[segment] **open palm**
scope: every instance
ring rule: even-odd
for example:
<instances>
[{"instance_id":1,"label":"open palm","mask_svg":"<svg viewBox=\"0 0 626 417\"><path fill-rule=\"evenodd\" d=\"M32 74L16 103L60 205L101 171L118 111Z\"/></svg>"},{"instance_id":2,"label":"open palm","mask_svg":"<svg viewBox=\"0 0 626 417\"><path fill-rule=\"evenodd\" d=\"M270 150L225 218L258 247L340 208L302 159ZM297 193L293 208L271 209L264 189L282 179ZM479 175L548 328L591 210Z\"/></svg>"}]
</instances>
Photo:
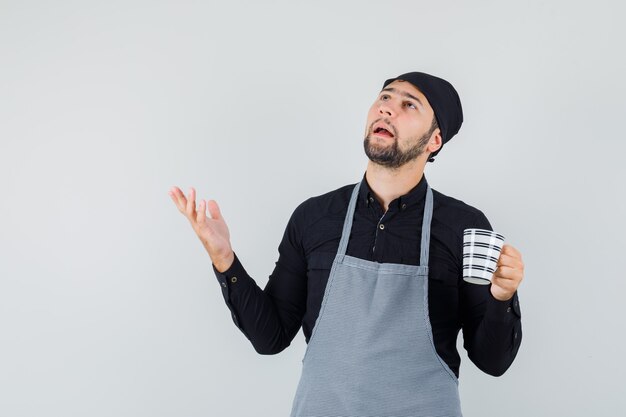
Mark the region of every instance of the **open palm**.
<instances>
[{"instance_id":1,"label":"open palm","mask_svg":"<svg viewBox=\"0 0 626 417\"><path fill-rule=\"evenodd\" d=\"M195 199L196 195L195 190L192 186L187 197L179 188L174 186L170 189L169 194L180 212L185 215L189 221L196 234L201 241L215 265L227 263L232 256L232 248L230 242L230 236L228 228L216 201L212 200L205 201L200 199L197 209ZM208 207L209 217L206 213Z\"/></svg>"}]
</instances>

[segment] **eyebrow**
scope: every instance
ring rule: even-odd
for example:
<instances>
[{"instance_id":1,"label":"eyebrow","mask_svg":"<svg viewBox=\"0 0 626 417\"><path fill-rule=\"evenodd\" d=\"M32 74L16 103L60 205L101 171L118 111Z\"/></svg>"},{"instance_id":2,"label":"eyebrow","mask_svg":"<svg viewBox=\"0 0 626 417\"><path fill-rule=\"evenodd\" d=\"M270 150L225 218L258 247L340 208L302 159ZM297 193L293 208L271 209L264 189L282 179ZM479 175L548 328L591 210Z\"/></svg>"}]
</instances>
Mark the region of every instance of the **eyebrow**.
<instances>
[{"instance_id":1,"label":"eyebrow","mask_svg":"<svg viewBox=\"0 0 626 417\"><path fill-rule=\"evenodd\" d=\"M424 108L424 106L420 99L407 92L401 92L396 89L392 87L389 87L384 89L380 92L384 91L388 91L394 93L399 94L405 97L410 98L418 102L421 107Z\"/></svg>"}]
</instances>

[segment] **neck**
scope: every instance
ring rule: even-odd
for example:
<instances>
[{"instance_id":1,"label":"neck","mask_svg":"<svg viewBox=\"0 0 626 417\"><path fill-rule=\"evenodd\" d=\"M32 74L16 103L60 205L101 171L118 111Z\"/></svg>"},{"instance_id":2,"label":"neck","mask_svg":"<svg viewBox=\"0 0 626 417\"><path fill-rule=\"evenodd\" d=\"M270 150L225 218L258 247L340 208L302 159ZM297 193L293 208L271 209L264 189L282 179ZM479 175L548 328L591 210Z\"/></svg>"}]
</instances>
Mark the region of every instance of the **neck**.
<instances>
[{"instance_id":1,"label":"neck","mask_svg":"<svg viewBox=\"0 0 626 417\"><path fill-rule=\"evenodd\" d=\"M398 169L390 169L369 161L365 176L372 192L386 212L391 202L397 198L406 194L419 183L424 173L425 161L420 158L406 164Z\"/></svg>"}]
</instances>

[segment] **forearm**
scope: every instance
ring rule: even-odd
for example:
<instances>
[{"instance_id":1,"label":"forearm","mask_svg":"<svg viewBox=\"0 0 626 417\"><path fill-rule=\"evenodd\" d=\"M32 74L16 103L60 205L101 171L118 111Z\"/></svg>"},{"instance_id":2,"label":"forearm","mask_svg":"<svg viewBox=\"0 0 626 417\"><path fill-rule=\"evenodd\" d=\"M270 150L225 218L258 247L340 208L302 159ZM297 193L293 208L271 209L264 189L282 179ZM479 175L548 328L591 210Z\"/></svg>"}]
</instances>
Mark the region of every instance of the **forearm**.
<instances>
[{"instance_id":1,"label":"forearm","mask_svg":"<svg viewBox=\"0 0 626 417\"><path fill-rule=\"evenodd\" d=\"M516 356L521 343L522 335L521 317L517 292L510 301L499 301L492 298L487 300L482 317L478 320L470 321L464 325L464 345L469 357L476 366L483 371L493 376L501 376L510 367Z\"/></svg>"},{"instance_id":2,"label":"forearm","mask_svg":"<svg viewBox=\"0 0 626 417\"><path fill-rule=\"evenodd\" d=\"M213 265L214 272L220 284L225 301L230 311L233 321L242 332L250 341L257 352L261 354L274 354L280 352L290 345L291 341L299 329L298 319L288 312L279 312L274 298L259 287L246 271L234 252L233 259L227 269L223 269L222 265Z\"/></svg>"}]
</instances>

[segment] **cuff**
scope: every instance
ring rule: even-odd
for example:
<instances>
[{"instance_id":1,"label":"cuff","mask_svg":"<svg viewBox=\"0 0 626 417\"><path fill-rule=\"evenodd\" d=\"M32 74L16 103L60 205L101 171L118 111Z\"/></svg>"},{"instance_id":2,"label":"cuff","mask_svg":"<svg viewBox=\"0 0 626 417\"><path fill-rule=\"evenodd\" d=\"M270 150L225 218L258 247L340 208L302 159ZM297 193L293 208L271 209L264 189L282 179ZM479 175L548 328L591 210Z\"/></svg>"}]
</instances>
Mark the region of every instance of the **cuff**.
<instances>
[{"instance_id":1,"label":"cuff","mask_svg":"<svg viewBox=\"0 0 626 417\"><path fill-rule=\"evenodd\" d=\"M235 304L233 302L233 295L237 294L240 291L244 290L245 286L249 284L252 279L247 273L235 253L232 265L225 272L219 272L212 263L212 266L214 273L221 288L224 300L230 311L233 321L238 328L249 338L247 334L243 329Z\"/></svg>"},{"instance_id":2,"label":"cuff","mask_svg":"<svg viewBox=\"0 0 626 417\"><path fill-rule=\"evenodd\" d=\"M230 267L226 271L220 272L216 269L215 265L212 262L212 267L215 275L223 291L236 291L245 281L250 279L250 278L240 261L235 252L234 255L234 260Z\"/></svg>"},{"instance_id":3,"label":"cuff","mask_svg":"<svg viewBox=\"0 0 626 417\"><path fill-rule=\"evenodd\" d=\"M488 320L507 323L513 322L519 320L521 317L521 313L517 291L510 300L502 301L498 300L492 296L489 290L489 299L485 316Z\"/></svg>"}]
</instances>

